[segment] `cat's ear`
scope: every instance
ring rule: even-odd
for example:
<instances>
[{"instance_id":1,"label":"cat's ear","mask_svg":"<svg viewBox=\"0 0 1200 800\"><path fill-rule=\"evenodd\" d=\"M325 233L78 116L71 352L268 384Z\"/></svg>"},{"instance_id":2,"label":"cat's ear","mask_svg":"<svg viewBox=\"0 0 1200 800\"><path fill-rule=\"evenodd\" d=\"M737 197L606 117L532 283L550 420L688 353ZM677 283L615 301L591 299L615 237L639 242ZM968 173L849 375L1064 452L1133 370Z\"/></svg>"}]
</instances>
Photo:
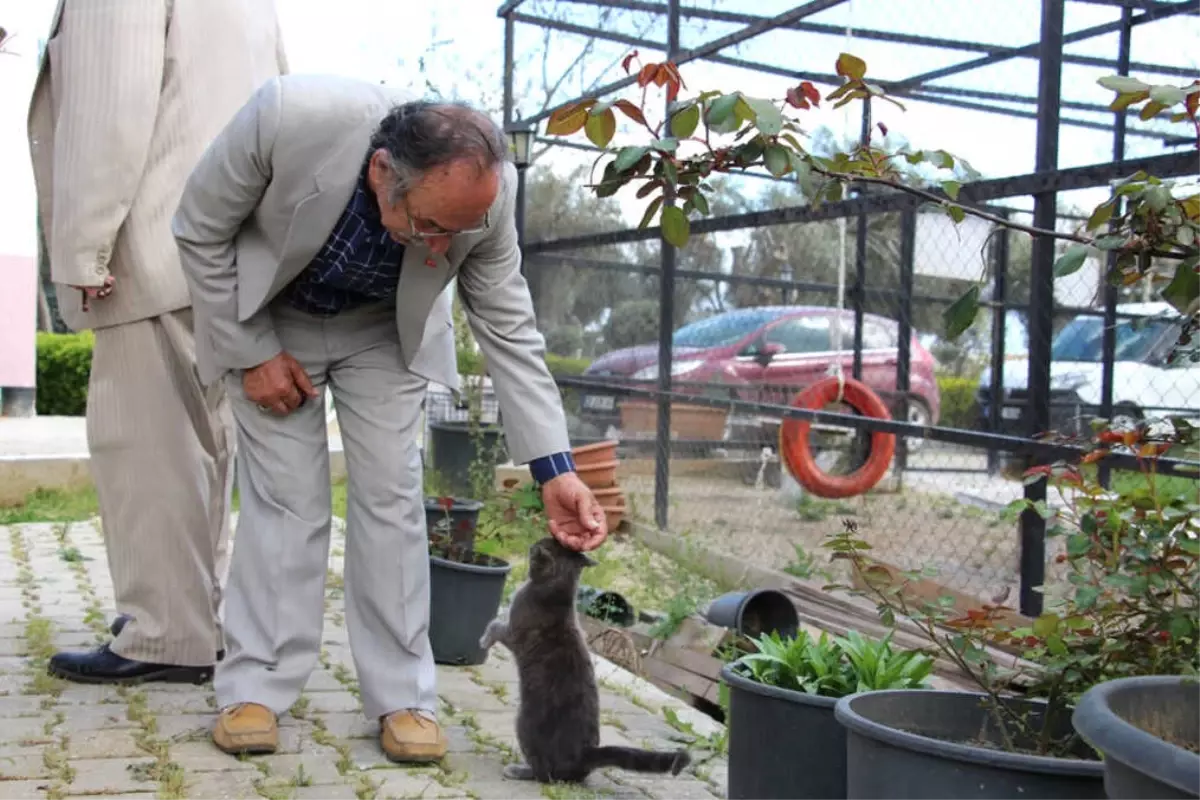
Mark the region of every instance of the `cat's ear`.
<instances>
[{"instance_id":1,"label":"cat's ear","mask_svg":"<svg viewBox=\"0 0 1200 800\"><path fill-rule=\"evenodd\" d=\"M578 554L583 563L584 567L593 567L598 565L598 562L587 554L588 553L580 552Z\"/></svg>"}]
</instances>

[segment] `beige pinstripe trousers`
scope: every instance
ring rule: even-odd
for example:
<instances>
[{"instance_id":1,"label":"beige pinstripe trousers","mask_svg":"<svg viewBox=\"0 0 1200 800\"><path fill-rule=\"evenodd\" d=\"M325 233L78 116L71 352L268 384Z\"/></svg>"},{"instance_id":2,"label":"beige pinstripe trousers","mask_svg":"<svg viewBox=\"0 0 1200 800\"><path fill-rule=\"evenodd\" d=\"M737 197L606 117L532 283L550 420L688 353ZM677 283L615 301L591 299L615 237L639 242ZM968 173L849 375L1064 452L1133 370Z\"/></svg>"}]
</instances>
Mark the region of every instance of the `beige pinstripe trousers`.
<instances>
[{"instance_id":1,"label":"beige pinstripe trousers","mask_svg":"<svg viewBox=\"0 0 1200 800\"><path fill-rule=\"evenodd\" d=\"M87 407L87 432L91 471L97 491L108 560L118 612L132 616L111 648L126 658L153 663L196 666L212 664L223 639L219 621L222 582L228 562L228 514L232 484L232 418L222 385L203 387L196 373L191 309L185 309L156 317L96 330Z\"/></svg>"}]
</instances>

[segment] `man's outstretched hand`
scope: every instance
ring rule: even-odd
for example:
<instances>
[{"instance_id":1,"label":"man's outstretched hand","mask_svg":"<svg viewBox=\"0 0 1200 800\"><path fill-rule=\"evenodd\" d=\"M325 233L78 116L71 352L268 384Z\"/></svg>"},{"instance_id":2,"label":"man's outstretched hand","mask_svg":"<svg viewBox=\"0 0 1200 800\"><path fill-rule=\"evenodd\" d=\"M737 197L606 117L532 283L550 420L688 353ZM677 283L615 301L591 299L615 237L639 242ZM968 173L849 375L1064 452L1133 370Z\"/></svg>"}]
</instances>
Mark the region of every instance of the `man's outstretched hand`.
<instances>
[{"instance_id":1,"label":"man's outstretched hand","mask_svg":"<svg viewBox=\"0 0 1200 800\"><path fill-rule=\"evenodd\" d=\"M565 546L573 550L586 552L596 549L605 541L607 534L606 516L591 491L573 471L555 477L544 485L542 491L543 503L548 520L551 534Z\"/></svg>"}]
</instances>

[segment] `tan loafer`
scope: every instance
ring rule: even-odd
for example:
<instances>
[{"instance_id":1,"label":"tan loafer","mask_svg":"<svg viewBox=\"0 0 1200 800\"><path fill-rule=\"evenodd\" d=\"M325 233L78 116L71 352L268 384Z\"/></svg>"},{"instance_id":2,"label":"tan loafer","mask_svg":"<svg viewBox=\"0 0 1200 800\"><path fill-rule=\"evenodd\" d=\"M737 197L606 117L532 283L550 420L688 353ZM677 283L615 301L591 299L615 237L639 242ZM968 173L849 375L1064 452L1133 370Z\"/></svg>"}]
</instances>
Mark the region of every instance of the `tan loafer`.
<instances>
[{"instance_id":1,"label":"tan loafer","mask_svg":"<svg viewBox=\"0 0 1200 800\"><path fill-rule=\"evenodd\" d=\"M433 719L416 710L409 709L391 713L381 719L380 741L382 750L390 760L398 762L421 763L438 761L445 756L448 746L447 741L438 723Z\"/></svg>"},{"instance_id":2,"label":"tan loafer","mask_svg":"<svg viewBox=\"0 0 1200 800\"><path fill-rule=\"evenodd\" d=\"M212 740L219 749L232 755L272 754L278 749L278 726L275 714L263 705L252 703L241 703L226 707L220 712L212 734Z\"/></svg>"}]
</instances>

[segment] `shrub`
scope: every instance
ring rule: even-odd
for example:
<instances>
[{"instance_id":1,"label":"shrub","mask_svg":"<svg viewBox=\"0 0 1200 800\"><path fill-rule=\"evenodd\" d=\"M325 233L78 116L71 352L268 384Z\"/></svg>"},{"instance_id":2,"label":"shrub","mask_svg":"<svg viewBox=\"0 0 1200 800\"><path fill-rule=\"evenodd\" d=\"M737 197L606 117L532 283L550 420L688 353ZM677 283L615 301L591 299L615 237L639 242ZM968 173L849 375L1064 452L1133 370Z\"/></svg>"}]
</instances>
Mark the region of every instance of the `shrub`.
<instances>
[{"instance_id":1,"label":"shrub","mask_svg":"<svg viewBox=\"0 0 1200 800\"><path fill-rule=\"evenodd\" d=\"M560 356L548 352L545 357L545 362L554 376L577 376L582 374L591 363L590 359L584 358L572 358Z\"/></svg>"},{"instance_id":2,"label":"shrub","mask_svg":"<svg viewBox=\"0 0 1200 800\"><path fill-rule=\"evenodd\" d=\"M974 429L979 412L976 394L980 385L977 379L947 376L939 376L937 380L941 404L939 425L949 427L964 429Z\"/></svg>"},{"instance_id":3,"label":"shrub","mask_svg":"<svg viewBox=\"0 0 1200 800\"><path fill-rule=\"evenodd\" d=\"M38 332L36 342L37 353L36 402L37 414L45 416L83 416L86 411L86 403L94 338L90 330L79 333L62 334Z\"/></svg>"}]
</instances>

